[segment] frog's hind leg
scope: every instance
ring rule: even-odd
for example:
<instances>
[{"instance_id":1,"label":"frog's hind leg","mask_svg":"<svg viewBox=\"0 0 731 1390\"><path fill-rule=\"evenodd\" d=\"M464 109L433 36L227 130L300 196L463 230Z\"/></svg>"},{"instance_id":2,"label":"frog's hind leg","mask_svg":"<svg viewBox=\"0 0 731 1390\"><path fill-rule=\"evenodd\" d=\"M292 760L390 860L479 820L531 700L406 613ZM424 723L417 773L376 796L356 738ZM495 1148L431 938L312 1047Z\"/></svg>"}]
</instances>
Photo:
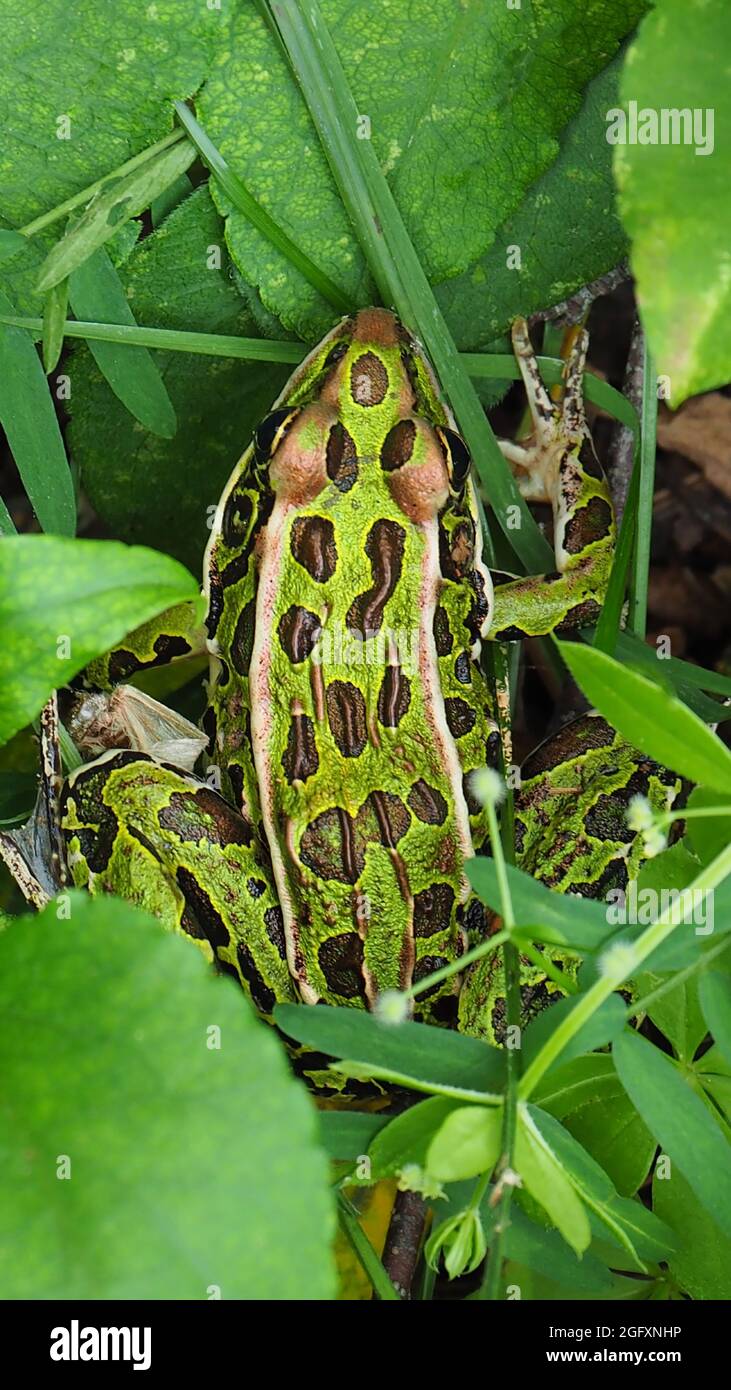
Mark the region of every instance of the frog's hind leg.
<instances>
[{"instance_id":1,"label":"frog's hind leg","mask_svg":"<svg viewBox=\"0 0 731 1390\"><path fill-rule=\"evenodd\" d=\"M166 928L194 938L217 968L236 977L260 1012L269 1017L276 1002L295 999L288 966L283 921L268 859L240 814L204 781L184 771L160 765L142 753L112 750L71 774L61 797L61 826L69 872L75 885L94 894L110 892L155 914Z\"/></svg>"},{"instance_id":2,"label":"frog's hind leg","mask_svg":"<svg viewBox=\"0 0 731 1390\"><path fill-rule=\"evenodd\" d=\"M38 794L33 812L28 821L17 829L0 831L0 856L29 904L40 911L66 884L66 868L60 824L60 797L63 781L61 766L57 701L55 691L43 708L39 720L40 765Z\"/></svg>"}]
</instances>

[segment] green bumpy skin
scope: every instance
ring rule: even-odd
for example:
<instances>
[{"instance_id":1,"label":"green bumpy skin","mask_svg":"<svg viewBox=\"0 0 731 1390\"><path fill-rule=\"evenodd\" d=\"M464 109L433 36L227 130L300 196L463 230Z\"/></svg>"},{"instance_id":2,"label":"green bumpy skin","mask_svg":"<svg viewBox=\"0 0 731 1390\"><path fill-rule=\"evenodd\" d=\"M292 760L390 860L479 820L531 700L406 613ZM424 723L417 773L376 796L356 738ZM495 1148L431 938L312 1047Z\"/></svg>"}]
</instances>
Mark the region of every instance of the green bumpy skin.
<instances>
[{"instance_id":1,"label":"green bumpy skin","mask_svg":"<svg viewBox=\"0 0 731 1390\"><path fill-rule=\"evenodd\" d=\"M469 891L463 860L487 847L486 813L471 791L471 773L498 760L498 738L479 657L481 638L517 637L589 620L601 603L611 561L614 525L605 482L593 454L579 393L586 337L579 337L567 364L565 397L560 410L547 398L521 321L513 333L535 425L532 441L503 446L527 498L551 500L555 519L556 575L494 583L482 560L477 503L466 449L421 349L390 313L367 309L338 325L299 367L233 472L218 507L206 558L207 644L210 655L209 704L202 724L209 740L209 782L136 751L111 751L74 774L63 794L62 826L72 880L92 892L117 892L198 941L219 968L235 974L260 1012L270 1018L275 1002L295 999L370 1008L383 990L407 987L461 955L490 929L485 910ZM542 746L529 767L516 803L520 865L554 887L601 895L613 873L636 873L642 848L624 825L623 806L636 789L660 805L677 781L661 769L638 771L637 755L598 719ZM505 1021L500 965L491 957L418 997L415 1016L501 1042ZM148 623L85 674L100 687L199 648L193 605L182 605L166 628ZM526 962L522 985L526 1017L555 993L539 968ZM300 1066L317 1086L326 1076L305 1053ZM556 956L569 975L576 966Z\"/></svg>"}]
</instances>

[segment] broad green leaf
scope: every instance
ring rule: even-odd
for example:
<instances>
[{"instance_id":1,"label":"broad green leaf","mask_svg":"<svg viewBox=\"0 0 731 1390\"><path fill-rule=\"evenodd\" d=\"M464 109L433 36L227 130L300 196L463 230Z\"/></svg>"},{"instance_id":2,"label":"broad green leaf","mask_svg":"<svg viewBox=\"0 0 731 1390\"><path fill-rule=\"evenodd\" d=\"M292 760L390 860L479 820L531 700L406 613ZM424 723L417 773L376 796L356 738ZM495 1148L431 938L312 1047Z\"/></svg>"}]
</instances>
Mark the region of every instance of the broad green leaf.
<instances>
[{"instance_id":1,"label":"broad green leaf","mask_svg":"<svg viewBox=\"0 0 731 1390\"><path fill-rule=\"evenodd\" d=\"M588 1250L580 1258L571 1251L555 1230L542 1228L534 1223L514 1201L511 1207L509 1224L504 1239L505 1250L510 1260L518 1262L555 1283L565 1285L571 1297L610 1295L617 1278Z\"/></svg>"},{"instance_id":2,"label":"broad green leaf","mask_svg":"<svg viewBox=\"0 0 731 1390\"><path fill-rule=\"evenodd\" d=\"M700 1002L707 1026L725 1059L731 1065L731 975L728 970L714 970L710 969L701 975L699 988Z\"/></svg>"},{"instance_id":3,"label":"broad green leaf","mask_svg":"<svg viewBox=\"0 0 731 1390\"><path fill-rule=\"evenodd\" d=\"M195 149L185 138L149 159L122 178L109 178L83 212L49 254L39 274L38 289L45 292L67 277L100 248L123 224L146 210L154 198L165 191L188 168L195 158Z\"/></svg>"},{"instance_id":4,"label":"broad green leaf","mask_svg":"<svg viewBox=\"0 0 731 1390\"><path fill-rule=\"evenodd\" d=\"M583 1205L563 1171L561 1164L535 1123L528 1106L521 1102L518 1109L514 1155L514 1164L525 1188L545 1210L560 1233L577 1254L581 1254L590 1244L591 1232L588 1218Z\"/></svg>"},{"instance_id":5,"label":"broad green leaf","mask_svg":"<svg viewBox=\"0 0 731 1390\"><path fill-rule=\"evenodd\" d=\"M38 780L35 774L24 772L9 772L1 771L0 776L0 826L11 826L19 824L27 820L31 814L35 803L38 786Z\"/></svg>"},{"instance_id":6,"label":"broad green leaf","mask_svg":"<svg viewBox=\"0 0 731 1390\"><path fill-rule=\"evenodd\" d=\"M692 976L686 980L681 981L648 1006L648 1014L654 1024L670 1042L677 1057L683 1062L691 1062L697 1050L707 1033L707 1026L700 1007L698 977ZM651 971L641 973L635 982L637 993L640 997L656 989L663 981L663 977Z\"/></svg>"},{"instance_id":7,"label":"broad green leaf","mask_svg":"<svg viewBox=\"0 0 731 1390\"><path fill-rule=\"evenodd\" d=\"M731 1233L731 1168L729 1146L706 1106L687 1084L678 1068L653 1045L628 1029L614 1045L613 1054L616 1068L625 1089L663 1149L684 1175L699 1200L727 1233Z\"/></svg>"},{"instance_id":8,"label":"broad green leaf","mask_svg":"<svg viewBox=\"0 0 731 1390\"><path fill-rule=\"evenodd\" d=\"M0 75L0 105L4 113L4 138L0 152L0 184L3 190L3 213L17 227L60 204L167 134L172 128L171 98L192 96L206 75L213 46L221 37L222 13L182 0L160 0L141 6L134 0L119 0L112 6L100 7L98 0L76 0L72 8L63 0L48 0L32 13L12 0L0 0L0 24L3 36L3 66Z\"/></svg>"},{"instance_id":9,"label":"broad green leaf","mask_svg":"<svg viewBox=\"0 0 731 1390\"><path fill-rule=\"evenodd\" d=\"M392 1119L375 1135L368 1147L368 1154L372 1167L372 1181L396 1175L408 1164L418 1165L422 1170L427 1168L427 1156L434 1137L452 1113L467 1108L483 1111L483 1107L463 1107L457 1101L442 1097L433 1097L414 1105Z\"/></svg>"},{"instance_id":10,"label":"broad green leaf","mask_svg":"<svg viewBox=\"0 0 731 1390\"><path fill-rule=\"evenodd\" d=\"M4 429L19 473L42 529L64 535L74 535L76 521L76 500L63 442L43 369L32 340L26 331L0 324L0 423ZM0 289L0 312L14 314L13 304Z\"/></svg>"},{"instance_id":11,"label":"broad green leaf","mask_svg":"<svg viewBox=\"0 0 731 1390\"><path fill-rule=\"evenodd\" d=\"M140 429L109 388L84 348L74 351L69 368L72 375L70 446L91 503L115 535L128 541L148 544L167 551L197 571L210 533L210 521L222 489L236 461L248 445L255 425L268 411L290 370L271 364L209 358L178 353L159 353L154 356L177 415L179 429L171 442ZM207 188L202 186L169 215L157 231L137 246L119 274L138 321L158 327L255 336L258 328L231 281L222 222L212 205Z\"/></svg>"},{"instance_id":12,"label":"broad green leaf","mask_svg":"<svg viewBox=\"0 0 731 1390\"><path fill-rule=\"evenodd\" d=\"M37 715L52 690L64 685L92 659L108 650L139 624L177 603L195 598L199 588L190 574L169 557L139 548L130 548L114 542L69 539L41 536L19 536L7 538L0 547L0 627L4 639L0 649L0 741L5 741Z\"/></svg>"},{"instance_id":13,"label":"broad green leaf","mask_svg":"<svg viewBox=\"0 0 731 1390\"><path fill-rule=\"evenodd\" d=\"M88 347L104 377L122 404L152 433L167 438L174 437L176 430L175 412L155 360L145 348L91 341ZM71 274L69 289L71 303L77 319L93 322L135 324L136 320L130 308L118 273L104 248L100 248Z\"/></svg>"},{"instance_id":14,"label":"broad green leaf","mask_svg":"<svg viewBox=\"0 0 731 1390\"><path fill-rule=\"evenodd\" d=\"M675 1233L679 1248L668 1257L669 1268L681 1288L693 1299L727 1301L731 1300L731 1239L722 1232L698 1200L687 1182L678 1169L671 1165L670 1177L660 1179L656 1172L653 1181L653 1208Z\"/></svg>"},{"instance_id":15,"label":"broad green leaf","mask_svg":"<svg viewBox=\"0 0 731 1390\"><path fill-rule=\"evenodd\" d=\"M3 1079L0 1132L3 1178L0 1194L1 1292L5 1299L210 1299L213 1285L228 1299L329 1299L335 1291L331 1251L334 1217L327 1162L317 1142L317 1115L272 1032L261 1026L235 984L210 972L196 948L127 904L73 893L36 916L19 918L0 935L0 1047Z\"/></svg>"},{"instance_id":16,"label":"broad green leaf","mask_svg":"<svg viewBox=\"0 0 731 1390\"><path fill-rule=\"evenodd\" d=\"M625 667L598 649L575 643L559 642L560 653L583 692L615 728L644 753L690 780L731 793L731 753L712 731L680 701L637 672Z\"/></svg>"},{"instance_id":17,"label":"broad green leaf","mask_svg":"<svg viewBox=\"0 0 731 1390\"><path fill-rule=\"evenodd\" d=\"M585 92L581 109L562 134L557 159L536 183L530 186L517 210L498 228L493 242L485 254L459 274L436 287L436 297L454 337L465 351L491 343L505 330L516 313L529 314L565 299L574 291L620 263L626 253L627 240L616 211L611 149L605 138L607 109L616 103L620 60L614 61L590 83Z\"/></svg>"},{"instance_id":18,"label":"broad green leaf","mask_svg":"<svg viewBox=\"0 0 731 1390\"><path fill-rule=\"evenodd\" d=\"M355 136L370 138L429 279L434 283L459 274L485 253L498 228L521 203L525 190L556 160L560 131L578 110L585 85L607 62L642 11L636 0L588 0L579 19L572 0L557 0L549 7L526 3L517 15L504 7L472 3L456 8L451 0L420 0L406 8L396 0L382 0L377 9L355 9L345 0L324 0L321 14L333 39L360 112L367 118ZM197 101L199 119L226 159L272 216L342 288L361 304L373 296L361 254L295 82L271 34L251 7L240 7L232 17L230 41ZM227 238L237 265L284 324L308 338L318 338L333 318L323 300L215 189L214 195L229 219Z\"/></svg>"},{"instance_id":19,"label":"broad green leaf","mask_svg":"<svg viewBox=\"0 0 731 1390\"><path fill-rule=\"evenodd\" d=\"M692 848L702 864L710 863L731 841L731 806L726 814L691 817L686 821L686 834ZM724 797L704 787L695 787L688 800L688 808L694 810L718 808L731 802L731 797Z\"/></svg>"},{"instance_id":20,"label":"broad green leaf","mask_svg":"<svg viewBox=\"0 0 731 1390\"><path fill-rule=\"evenodd\" d=\"M514 912L519 929L535 940L569 947L578 952L594 951L611 933L604 905L578 896L552 891L526 873L510 865L506 865ZM486 904L499 912L502 906L499 883L493 859L480 856L469 860L466 865L466 872L474 889Z\"/></svg>"},{"instance_id":21,"label":"broad green leaf","mask_svg":"<svg viewBox=\"0 0 731 1390\"><path fill-rule=\"evenodd\" d=\"M606 1045L618 1037L625 1025L626 1005L618 993L607 998L570 1040L553 1066L565 1064L574 1058ZM551 1008L540 1013L527 1025L522 1037L522 1055L524 1068L530 1063L555 1030L561 1020L571 1013L577 1002L577 996L567 996L553 1004Z\"/></svg>"},{"instance_id":22,"label":"broad green leaf","mask_svg":"<svg viewBox=\"0 0 731 1390\"><path fill-rule=\"evenodd\" d=\"M629 1099L620 1082L610 1056L599 1054L577 1058L565 1065L554 1067L539 1084L534 1094L536 1102L562 1123L569 1132L607 1174L620 1195L630 1197L636 1192L647 1176L657 1144Z\"/></svg>"},{"instance_id":23,"label":"broad green leaf","mask_svg":"<svg viewBox=\"0 0 731 1390\"><path fill-rule=\"evenodd\" d=\"M336 1160L352 1160L366 1153L373 1138L388 1122L388 1118L381 1115L352 1111L321 1111L318 1116L320 1131L320 1142L330 1157Z\"/></svg>"},{"instance_id":24,"label":"broad green leaf","mask_svg":"<svg viewBox=\"0 0 731 1390\"><path fill-rule=\"evenodd\" d=\"M731 378L731 298L727 270L727 230L731 206L726 153L731 135L731 94L720 57L731 45L731 12L725 0L661 0L646 18L628 55L620 89L625 110L638 114L636 135L627 125L627 143L616 144L615 167L623 218L632 242L632 265L637 281L640 309L659 373L670 377L672 406L677 407L686 397L725 383ZM670 124L663 141L649 124L664 111Z\"/></svg>"},{"instance_id":25,"label":"broad green leaf","mask_svg":"<svg viewBox=\"0 0 731 1390\"><path fill-rule=\"evenodd\" d=\"M22 234L12 229L0 228L0 264L7 259L14 258L27 244L26 239Z\"/></svg>"},{"instance_id":26,"label":"broad green leaf","mask_svg":"<svg viewBox=\"0 0 731 1390\"><path fill-rule=\"evenodd\" d=\"M493 1171L501 1151L503 1116L502 1107L486 1107L469 1105L454 1109L444 1119L427 1150L425 1166L430 1175L443 1182L459 1181Z\"/></svg>"},{"instance_id":27,"label":"broad green leaf","mask_svg":"<svg viewBox=\"0 0 731 1390\"><path fill-rule=\"evenodd\" d=\"M531 1106L530 1110L535 1125L541 1132L591 1213L592 1228L626 1252L634 1263L646 1260L655 1262L666 1257L668 1250L673 1248L672 1234L664 1224L639 1201L619 1196L607 1174L593 1157L558 1120L544 1110Z\"/></svg>"},{"instance_id":28,"label":"broad green leaf","mask_svg":"<svg viewBox=\"0 0 731 1390\"><path fill-rule=\"evenodd\" d=\"M389 1069L419 1082L487 1094L500 1090L504 1081L504 1053L478 1040L426 1024L407 1022L396 1026L384 1023L363 1011L322 1005L315 1008L304 1008L300 1005L277 1005L275 1012L277 1023L287 1036L336 1058L356 1059L365 1068Z\"/></svg>"}]
</instances>

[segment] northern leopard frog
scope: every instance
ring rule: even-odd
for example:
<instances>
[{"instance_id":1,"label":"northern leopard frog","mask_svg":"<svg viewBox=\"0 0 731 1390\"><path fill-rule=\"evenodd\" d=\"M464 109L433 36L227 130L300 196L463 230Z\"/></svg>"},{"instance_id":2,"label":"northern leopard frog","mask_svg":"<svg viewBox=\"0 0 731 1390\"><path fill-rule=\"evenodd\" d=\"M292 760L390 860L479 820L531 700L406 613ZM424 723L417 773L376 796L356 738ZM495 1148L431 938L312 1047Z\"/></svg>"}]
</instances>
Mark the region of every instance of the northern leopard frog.
<instances>
[{"instance_id":1,"label":"northern leopard frog","mask_svg":"<svg viewBox=\"0 0 731 1390\"><path fill-rule=\"evenodd\" d=\"M199 940L221 969L237 976L263 1015L284 999L372 1007L381 991L406 986L459 957L486 929L484 909L470 894L463 861L486 844L484 812L471 787L471 774L498 761L498 738L479 654L483 638L514 639L589 622L599 611L611 563L615 528L610 498L585 421L580 391L587 335L579 334L567 366L562 408L552 402L541 381L523 321L516 322L512 337L528 393L534 428L530 440L503 446L527 499L550 501L554 515L556 572L536 578L492 577L484 562L470 458L424 354L392 313L370 308L339 324L296 371L230 478L218 507L204 566L210 679L203 727L208 740L205 778L173 764L138 732L107 737L107 750L68 779L61 800L61 828L72 882L94 893L113 891ZM637 758L602 720L589 715L543 749L517 800L521 862L554 885L592 893L621 880L640 852L620 808L638 788L663 805L678 791L675 777ZM491 965L451 979L418 999L417 1017L501 1038L501 981ZM89 673L99 686L190 651L196 642L177 611L169 628L148 625ZM525 985L527 1005L549 988L533 966ZM74 732L91 725L89 705Z\"/></svg>"}]
</instances>

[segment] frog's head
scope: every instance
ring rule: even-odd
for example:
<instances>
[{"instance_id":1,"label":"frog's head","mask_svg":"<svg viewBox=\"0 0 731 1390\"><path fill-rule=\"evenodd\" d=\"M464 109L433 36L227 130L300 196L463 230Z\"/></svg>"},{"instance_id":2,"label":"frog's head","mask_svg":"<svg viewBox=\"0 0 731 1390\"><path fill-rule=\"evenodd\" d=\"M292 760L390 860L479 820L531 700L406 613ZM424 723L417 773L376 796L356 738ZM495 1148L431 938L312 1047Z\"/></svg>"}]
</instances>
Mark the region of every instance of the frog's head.
<instances>
[{"instance_id":1,"label":"frog's head","mask_svg":"<svg viewBox=\"0 0 731 1390\"><path fill-rule=\"evenodd\" d=\"M387 487L403 513L415 524L436 517L451 493L463 489L470 461L464 442L450 426L448 413L440 398L436 380L422 349L393 313L380 308L368 308L341 322L303 365L288 394L287 403L273 412L257 433L257 449L270 460L270 477L275 491L301 503L313 500L329 482L343 495L366 481L375 487Z\"/></svg>"}]
</instances>

